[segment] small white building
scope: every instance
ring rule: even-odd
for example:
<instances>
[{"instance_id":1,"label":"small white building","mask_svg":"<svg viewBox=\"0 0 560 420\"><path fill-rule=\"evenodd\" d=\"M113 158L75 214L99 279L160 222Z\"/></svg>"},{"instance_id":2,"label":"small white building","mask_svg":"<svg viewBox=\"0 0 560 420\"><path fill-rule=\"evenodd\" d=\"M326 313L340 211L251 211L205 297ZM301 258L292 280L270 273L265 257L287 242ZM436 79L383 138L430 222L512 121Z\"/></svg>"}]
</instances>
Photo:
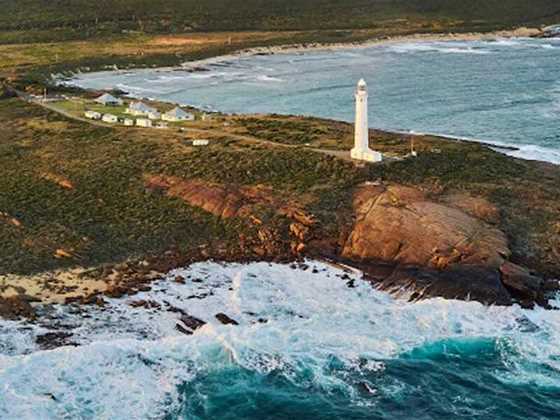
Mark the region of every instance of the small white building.
<instances>
[{"instance_id":1,"label":"small white building","mask_svg":"<svg viewBox=\"0 0 560 420\"><path fill-rule=\"evenodd\" d=\"M147 114L147 117L152 120L159 120L161 117L161 113L157 111L152 111Z\"/></svg>"},{"instance_id":2,"label":"small white building","mask_svg":"<svg viewBox=\"0 0 560 420\"><path fill-rule=\"evenodd\" d=\"M95 102L107 106L119 106L123 105L123 100L115 97L107 93L106 93L95 99Z\"/></svg>"},{"instance_id":3,"label":"small white building","mask_svg":"<svg viewBox=\"0 0 560 420\"><path fill-rule=\"evenodd\" d=\"M185 111L178 107L175 108L167 112L162 115L162 120L167 121L173 122L188 121L192 121L196 118L195 117L192 113L185 112Z\"/></svg>"},{"instance_id":4,"label":"small white building","mask_svg":"<svg viewBox=\"0 0 560 420\"><path fill-rule=\"evenodd\" d=\"M209 145L209 140L203 139L194 139L192 143L193 146L205 146Z\"/></svg>"},{"instance_id":5,"label":"small white building","mask_svg":"<svg viewBox=\"0 0 560 420\"><path fill-rule=\"evenodd\" d=\"M147 116L151 113L157 113L159 114L158 110L145 104L142 102L132 102L128 107L125 112L136 116Z\"/></svg>"},{"instance_id":6,"label":"small white building","mask_svg":"<svg viewBox=\"0 0 560 420\"><path fill-rule=\"evenodd\" d=\"M102 118L102 121L108 123L116 123L118 122L118 118L116 115L110 114L104 114Z\"/></svg>"},{"instance_id":7,"label":"small white building","mask_svg":"<svg viewBox=\"0 0 560 420\"><path fill-rule=\"evenodd\" d=\"M137 119L136 120L136 125L140 127L144 127L149 128L147 127L152 127L152 120L151 120L147 118L139 118Z\"/></svg>"},{"instance_id":8,"label":"small white building","mask_svg":"<svg viewBox=\"0 0 560 420\"><path fill-rule=\"evenodd\" d=\"M94 120L101 120L102 116L102 114L98 112L89 110L84 113L85 118L91 119Z\"/></svg>"},{"instance_id":9,"label":"small white building","mask_svg":"<svg viewBox=\"0 0 560 420\"><path fill-rule=\"evenodd\" d=\"M126 118L125 117L122 121L125 126L134 126L135 124L135 123L134 119Z\"/></svg>"},{"instance_id":10,"label":"small white building","mask_svg":"<svg viewBox=\"0 0 560 420\"><path fill-rule=\"evenodd\" d=\"M165 122L161 122L161 121L156 123L155 127L159 129L166 129L168 128L168 124Z\"/></svg>"}]
</instances>

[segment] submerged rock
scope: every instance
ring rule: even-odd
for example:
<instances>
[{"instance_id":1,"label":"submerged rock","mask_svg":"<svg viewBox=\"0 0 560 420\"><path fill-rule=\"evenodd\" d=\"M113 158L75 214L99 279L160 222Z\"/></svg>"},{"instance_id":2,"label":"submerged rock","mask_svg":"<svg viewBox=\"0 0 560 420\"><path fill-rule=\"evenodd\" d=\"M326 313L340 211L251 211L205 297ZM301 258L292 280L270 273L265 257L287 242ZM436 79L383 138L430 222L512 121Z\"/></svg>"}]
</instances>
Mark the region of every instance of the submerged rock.
<instances>
[{"instance_id":1,"label":"submerged rock","mask_svg":"<svg viewBox=\"0 0 560 420\"><path fill-rule=\"evenodd\" d=\"M219 313L215 315L215 318L223 324L226 325L239 325L239 323L225 314L223 313Z\"/></svg>"},{"instance_id":2,"label":"submerged rock","mask_svg":"<svg viewBox=\"0 0 560 420\"><path fill-rule=\"evenodd\" d=\"M70 345L73 346L77 346L77 344L69 341L68 338L72 337L72 333L60 332L50 332L37 336L35 340L41 349L46 350L54 349L62 346L66 346Z\"/></svg>"},{"instance_id":3,"label":"submerged rock","mask_svg":"<svg viewBox=\"0 0 560 420\"><path fill-rule=\"evenodd\" d=\"M176 329L184 334L188 335L192 335L196 330L204 326L206 322L195 317L187 314L183 314L180 318L180 323L176 323Z\"/></svg>"}]
</instances>

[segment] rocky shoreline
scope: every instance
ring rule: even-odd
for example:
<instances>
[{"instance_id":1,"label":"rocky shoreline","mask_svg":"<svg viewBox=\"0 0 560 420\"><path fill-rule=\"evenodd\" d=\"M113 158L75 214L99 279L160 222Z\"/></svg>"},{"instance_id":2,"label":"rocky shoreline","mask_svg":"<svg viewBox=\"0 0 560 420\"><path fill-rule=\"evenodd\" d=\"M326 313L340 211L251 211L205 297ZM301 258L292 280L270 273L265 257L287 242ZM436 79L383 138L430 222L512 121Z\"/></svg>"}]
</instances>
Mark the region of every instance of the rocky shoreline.
<instances>
[{"instance_id":1,"label":"rocky shoreline","mask_svg":"<svg viewBox=\"0 0 560 420\"><path fill-rule=\"evenodd\" d=\"M174 179L150 178L146 184L153 190L157 188L182 199L187 205L198 206L223 219L237 217L256 227L253 237L244 237L235 245L217 241L189 252L170 250L158 256L90 269L63 270L29 277L7 276L0 277L0 316L11 319L36 317L35 306L45 304L91 304L103 306L105 297L118 298L150 290L151 282L163 278L171 271L197 262L212 261L244 263L266 261L290 264L295 262L306 268L305 259L322 260L363 271L364 277L372 286L412 301L436 297L478 301L488 305L548 306L548 298L560 289L558 279L543 277L511 261L511 253L507 239L497 226L500 216L499 210L486 200L466 194L442 195L435 200L419 189L401 185L376 182L361 185L354 194L354 221L342 229L339 238L325 235L313 215L285 202L273 201L262 192L196 184ZM252 208L265 202L278 208L278 212L291 222L284 226L268 226L254 217Z\"/></svg>"}]
</instances>

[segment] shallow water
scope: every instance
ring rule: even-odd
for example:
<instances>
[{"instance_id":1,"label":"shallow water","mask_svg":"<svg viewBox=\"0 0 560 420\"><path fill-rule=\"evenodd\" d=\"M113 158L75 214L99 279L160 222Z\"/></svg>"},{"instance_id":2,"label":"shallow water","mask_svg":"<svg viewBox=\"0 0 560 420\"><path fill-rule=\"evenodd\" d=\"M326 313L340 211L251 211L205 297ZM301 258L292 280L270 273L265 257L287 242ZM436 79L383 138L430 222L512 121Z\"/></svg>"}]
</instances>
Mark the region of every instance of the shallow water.
<instances>
[{"instance_id":1,"label":"shallow water","mask_svg":"<svg viewBox=\"0 0 560 420\"><path fill-rule=\"evenodd\" d=\"M124 299L112 299L105 308L52 307L43 326L3 321L0 325L0 418L67 418L268 419L477 418L557 418L560 407L560 312L484 306L478 303L434 299L411 304L371 288L356 271L348 273L322 263L308 262L309 268L265 263L239 264L198 263L185 270L178 270L154 284L152 291ZM37 349L33 336L55 329L73 332L72 341L82 345L47 351ZM188 337L174 329L180 314L166 310L175 306L209 323ZM129 303L140 298L160 303L162 310L130 307ZM241 325L223 326L213 316L222 311ZM185 285L173 281L176 275L186 278Z\"/></svg>"},{"instance_id":2,"label":"shallow water","mask_svg":"<svg viewBox=\"0 0 560 420\"><path fill-rule=\"evenodd\" d=\"M119 88L141 97L148 97L236 113L260 112L310 115L351 121L353 117L353 89L358 79L364 77L370 85L370 126L383 129L441 134L521 147L515 156L560 163L560 39L511 39L513 40L396 43L373 47L249 57L227 60L207 66L209 71L192 73L185 70L145 70L129 72L95 73L81 75L72 82L87 88Z\"/></svg>"}]
</instances>

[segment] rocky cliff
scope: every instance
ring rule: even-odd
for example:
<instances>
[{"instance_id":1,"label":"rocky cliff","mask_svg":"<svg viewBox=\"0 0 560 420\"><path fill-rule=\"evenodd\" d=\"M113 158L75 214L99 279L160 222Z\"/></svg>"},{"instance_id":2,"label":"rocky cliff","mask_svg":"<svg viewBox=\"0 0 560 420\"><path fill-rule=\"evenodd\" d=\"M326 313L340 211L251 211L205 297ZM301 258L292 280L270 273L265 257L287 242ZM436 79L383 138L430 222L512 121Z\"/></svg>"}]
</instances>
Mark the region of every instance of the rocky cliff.
<instances>
[{"instance_id":1,"label":"rocky cliff","mask_svg":"<svg viewBox=\"0 0 560 420\"><path fill-rule=\"evenodd\" d=\"M434 202L418 189L397 185L363 185L356 191L354 199L355 223L342 249L341 257L356 262L379 283L379 287L398 294L405 293L415 299L438 296L449 298L480 300L485 303L510 304L516 299L527 305L537 302L543 303L548 284L540 277L532 275L528 270L511 262L511 251L505 234L497 228L499 213L497 208L485 200L464 194L445 195ZM383 272L375 268L379 265L387 267Z\"/></svg>"},{"instance_id":2,"label":"rocky cliff","mask_svg":"<svg viewBox=\"0 0 560 420\"><path fill-rule=\"evenodd\" d=\"M506 235L498 228L500 213L496 207L485 199L461 193L445 194L432 198L419 189L397 184L370 183L362 184L356 189L353 200L354 218L351 226L341 226L340 238L326 237L314 217L306 212L303 205L293 198L279 197L269 188L238 188L226 185L210 184L197 180L188 181L172 177L148 176L145 185L152 191L159 190L172 197L178 197L191 206L196 206L221 218L238 218L255 227L254 235L239 238L243 253L260 257L277 257L326 256L361 267L376 287L413 299L436 297L477 300L487 304L509 305L516 301L527 306L537 303L545 305L547 292L554 284L532 274L529 270L510 261L512 254ZM265 222L260 217L262 206L270 208L278 220ZM338 241L340 246L332 248L326 245Z\"/></svg>"}]
</instances>

